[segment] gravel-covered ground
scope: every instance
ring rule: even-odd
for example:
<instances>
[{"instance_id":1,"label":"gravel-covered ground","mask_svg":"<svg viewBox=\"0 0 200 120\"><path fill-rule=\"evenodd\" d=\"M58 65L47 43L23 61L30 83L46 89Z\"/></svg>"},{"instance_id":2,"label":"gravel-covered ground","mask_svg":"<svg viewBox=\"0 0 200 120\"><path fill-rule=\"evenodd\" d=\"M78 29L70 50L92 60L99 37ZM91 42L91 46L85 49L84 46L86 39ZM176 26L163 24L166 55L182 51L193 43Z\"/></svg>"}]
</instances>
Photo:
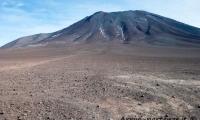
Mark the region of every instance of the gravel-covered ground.
<instances>
[{"instance_id":1,"label":"gravel-covered ground","mask_svg":"<svg viewBox=\"0 0 200 120\"><path fill-rule=\"evenodd\" d=\"M117 120L133 118L158 118L162 117L173 118L181 118L185 117L189 120L192 116L200 119L200 59L198 56L184 57L184 55L193 54L184 52L179 57L169 57L170 53L166 57L161 54L153 55L150 50L145 52L145 49L140 50L136 49L132 51L128 48L126 52L121 52L120 49L104 48L93 49L75 47L77 48L32 49L0 51L0 120L80 120ZM127 54L127 51L132 52L138 54ZM182 53L179 50L178 54Z\"/></svg>"}]
</instances>

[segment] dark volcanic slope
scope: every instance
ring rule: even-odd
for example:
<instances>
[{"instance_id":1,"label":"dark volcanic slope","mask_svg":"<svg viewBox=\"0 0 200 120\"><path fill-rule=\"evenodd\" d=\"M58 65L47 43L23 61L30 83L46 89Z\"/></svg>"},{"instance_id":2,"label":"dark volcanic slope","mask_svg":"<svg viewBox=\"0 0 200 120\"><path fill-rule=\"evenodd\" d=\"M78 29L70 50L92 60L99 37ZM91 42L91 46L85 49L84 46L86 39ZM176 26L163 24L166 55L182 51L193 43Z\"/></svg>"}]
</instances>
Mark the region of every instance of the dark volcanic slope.
<instances>
[{"instance_id":1,"label":"dark volcanic slope","mask_svg":"<svg viewBox=\"0 0 200 120\"><path fill-rule=\"evenodd\" d=\"M107 43L113 42L120 43L124 43L135 44L141 42L155 45L170 46L187 46L200 47L200 29L181 23L177 21L144 11L125 11L123 12L111 12L113 13L98 12L90 16L85 18L78 22L66 28L56 32L47 34L39 34L20 38L14 41L3 46L4 49L9 48L15 48L36 45L46 45L50 42L51 43L56 43L60 42L65 43L70 43L74 42L83 43L92 43L103 42L107 41Z\"/></svg>"}]
</instances>

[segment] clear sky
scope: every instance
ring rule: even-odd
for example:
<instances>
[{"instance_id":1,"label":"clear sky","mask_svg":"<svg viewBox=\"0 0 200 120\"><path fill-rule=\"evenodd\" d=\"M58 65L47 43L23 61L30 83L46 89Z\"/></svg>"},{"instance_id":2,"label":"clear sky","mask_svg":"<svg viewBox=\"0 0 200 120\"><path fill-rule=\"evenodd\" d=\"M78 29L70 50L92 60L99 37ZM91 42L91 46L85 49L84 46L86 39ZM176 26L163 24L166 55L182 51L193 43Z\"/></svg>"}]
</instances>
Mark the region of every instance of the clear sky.
<instances>
[{"instance_id":1,"label":"clear sky","mask_svg":"<svg viewBox=\"0 0 200 120\"><path fill-rule=\"evenodd\" d=\"M4 44L14 40L20 37L40 33L44 33L53 32L69 26L70 25L80 20L85 17L90 15L98 11L111 12L115 11L138 10L143 10L154 13L177 20L184 23L195 26L200 28L200 0L0 0L0 47Z\"/></svg>"}]
</instances>

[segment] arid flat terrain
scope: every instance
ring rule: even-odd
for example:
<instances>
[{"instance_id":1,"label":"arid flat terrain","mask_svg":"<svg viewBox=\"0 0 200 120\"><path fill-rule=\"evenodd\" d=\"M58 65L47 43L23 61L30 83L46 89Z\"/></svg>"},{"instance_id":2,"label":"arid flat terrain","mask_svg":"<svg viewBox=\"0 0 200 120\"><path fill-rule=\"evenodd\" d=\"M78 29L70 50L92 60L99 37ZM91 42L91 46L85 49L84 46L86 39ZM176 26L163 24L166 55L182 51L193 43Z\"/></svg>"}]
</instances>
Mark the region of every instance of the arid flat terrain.
<instances>
[{"instance_id":1,"label":"arid flat terrain","mask_svg":"<svg viewBox=\"0 0 200 120\"><path fill-rule=\"evenodd\" d=\"M56 48L35 48L12 50L0 50L0 120L118 120L132 118L158 118L162 117L173 118L181 118L185 117L189 120L192 116L200 119L200 50L198 49L153 48L149 47L143 48L137 47L133 47L126 45L114 46L97 46L93 47L85 45L85 46L66 47ZM122 48L126 46L126 49Z\"/></svg>"}]
</instances>

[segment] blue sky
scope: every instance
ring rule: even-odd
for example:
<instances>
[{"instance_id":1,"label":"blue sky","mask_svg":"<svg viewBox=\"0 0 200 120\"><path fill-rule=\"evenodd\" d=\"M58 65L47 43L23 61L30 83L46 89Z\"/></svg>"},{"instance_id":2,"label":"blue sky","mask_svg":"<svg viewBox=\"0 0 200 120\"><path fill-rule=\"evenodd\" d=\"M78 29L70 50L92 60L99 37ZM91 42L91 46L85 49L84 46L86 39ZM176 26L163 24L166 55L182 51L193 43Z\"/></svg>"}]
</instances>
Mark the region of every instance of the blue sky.
<instances>
[{"instance_id":1,"label":"blue sky","mask_svg":"<svg viewBox=\"0 0 200 120\"><path fill-rule=\"evenodd\" d=\"M199 13L200 9L199 4L200 6L200 0L0 0L0 46L1 46L20 37L40 33L44 33L53 32L59 30L68 26L80 20L85 17L90 15L98 11L112 12L114 11L137 10L143 10L158 14L167 17L183 22L187 24L195 26L200 28L200 15Z\"/></svg>"}]
</instances>

